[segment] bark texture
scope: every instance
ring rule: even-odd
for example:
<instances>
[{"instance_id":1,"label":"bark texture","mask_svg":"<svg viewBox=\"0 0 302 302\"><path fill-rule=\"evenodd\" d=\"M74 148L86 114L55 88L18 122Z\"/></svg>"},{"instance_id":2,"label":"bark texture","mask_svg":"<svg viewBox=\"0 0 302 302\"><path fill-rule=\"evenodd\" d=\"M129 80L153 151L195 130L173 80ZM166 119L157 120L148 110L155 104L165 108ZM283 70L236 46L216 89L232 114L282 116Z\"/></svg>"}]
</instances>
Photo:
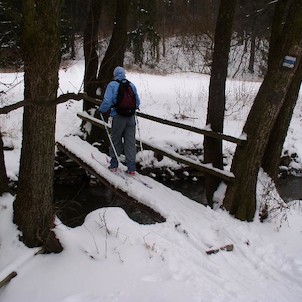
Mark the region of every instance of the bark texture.
<instances>
[{"instance_id":1,"label":"bark texture","mask_svg":"<svg viewBox=\"0 0 302 302\"><path fill-rule=\"evenodd\" d=\"M228 59L232 31L233 19L237 0L221 0L215 32L215 42L209 90L209 98L206 124L210 126L213 131L222 133L225 108L225 84L227 75ZM215 168L223 169L222 140L215 139L210 137L204 137L204 159L205 163L212 163ZM210 175L206 175L205 183L207 199L209 204L212 205L213 194L217 188L220 182L220 180Z\"/></svg>"},{"instance_id":2,"label":"bark texture","mask_svg":"<svg viewBox=\"0 0 302 302\"><path fill-rule=\"evenodd\" d=\"M124 58L127 42L127 27L128 13L130 1L128 0L117 0L116 5L115 20L112 34L110 42L100 66L98 76L99 87L101 88L101 99L103 96L107 85L113 78L113 71L115 67L119 66L123 66ZM90 134L89 141L97 141L100 136L101 138L101 150L104 152L108 152L110 144L107 134L105 130L100 130L93 126ZM103 114L104 120L107 121L109 116L109 113Z\"/></svg>"},{"instance_id":3,"label":"bark texture","mask_svg":"<svg viewBox=\"0 0 302 302\"><path fill-rule=\"evenodd\" d=\"M278 178L280 160L282 153L283 146L291 120L294 109L297 101L302 79L302 65L300 64L297 71L294 76L288 91L283 105L278 115L270 136L266 150L263 158L262 165L263 169L269 174L272 179L276 181ZM270 48L269 65L274 65L274 57L277 56L280 50L279 45L279 41L281 37L289 6L292 0L280 0L276 5L274 21L272 27L272 32L270 44Z\"/></svg>"},{"instance_id":4,"label":"bark texture","mask_svg":"<svg viewBox=\"0 0 302 302\"><path fill-rule=\"evenodd\" d=\"M102 91L104 92L106 85L112 80L113 76L113 71L115 67L119 66L123 66L124 58L127 42L127 25L129 5L129 0L117 0L116 3L116 12L114 25L111 39L108 47L100 66L98 77Z\"/></svg>"},{"instance_id":5,"label":"bark texture","mask_svg":"<svg viewBox=\"0 0 302 302\"><path fill-rule=\"evenodd\" d=\"M252 221L254 217L256 206L256 189L257 177L268 142L279 113L283 105L301 60L302 52L302 34L301 30L302 22L302 2L299 0L294 0L289 11L289 17L282 32L282 36L279 41L280 53L274 57L274 61L269 68L266 76L260 88L250 112L243 130L247 135L247 144L236 149L231 169L235 176L236 181L228 186L224 201L224 207L237 218L243 220ZM288 55L296 58L295 68L288 68L283 66L284 57Z\"/></svg>"},{"instance_id":6,"label":"bark texture","mask_svg":"<svg viewBox=\"0 0 302 302\"><path fill-rule=\"evenodd\" d=\"M22 232L22 240L28 247L44 246L47 251L59 252L63 249L51 230L54 226L53 185L55 146L55 133L56 105L49 105L56 99L58 84L58 72L60 60L60 42L59 27L61 0L44 1L30 0L23 0L23 14L24 18L23 29L23 41L25 96L25 103L23 121L23 136L17 197L14 203L14 221Z\"/></svg>"},{"instance_id":7,"label":"bark texture","mask_svg":"<svg viewBox=\"0 0 302 302\"><path fill-rule=\"evenodd\" d=\"M0 133L0 195L4 194L3 193L8 191L8 179L6 171L4 156L4 149L1 132Z\"/></svg>"},{"instance_id":8,"label":"bark texture","mask_svg":"<svg viewBox=\"0 0 302 302\"><path fill-rule=\"evenodd\" d=\"M98 35L101 14L102 8L102 0L91 0L89 3L89 11L85 30L84 35L84 52L85 62L84 85L84 91L91 97L96 97L96 91L99 85L97 78L98 66L99 63L97 51ZM94 107L92 103L84 101L83 108L84 111L88 111L90 108Z\"/></svg>"}]
</instances>

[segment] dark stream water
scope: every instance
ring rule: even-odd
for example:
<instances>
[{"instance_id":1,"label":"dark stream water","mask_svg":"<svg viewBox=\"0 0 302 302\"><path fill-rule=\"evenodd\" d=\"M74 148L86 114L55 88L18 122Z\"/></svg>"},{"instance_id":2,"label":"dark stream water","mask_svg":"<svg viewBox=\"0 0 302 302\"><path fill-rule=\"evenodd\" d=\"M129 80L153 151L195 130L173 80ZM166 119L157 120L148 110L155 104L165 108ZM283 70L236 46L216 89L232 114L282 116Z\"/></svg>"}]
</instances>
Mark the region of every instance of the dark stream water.
<instances>
[{"instance_id":1,"label":"dark stream water","mask_svg":"<svg viewBox=\"0 0 302 302\"><path fill-rule=\"evenodd\" d=\"M84 182L83 185L55 185L55 198L57 214L64 224L73 227L80 225L84 222L85 217L93 210L103 207L120 207L124 209L130 218L142 224L151 224L155 222L150 215L146 214L139 209L135 205L131 204L116 196L114 192L102 185L90 185ZM162 181L165 185L202 204L207 204L206 200L203 179L196 180L198 181L186 180ZM281 195L285 201L300 199L302 199L302 177L295 177L289 176L279 180L277 186Z\"/></svg>"},{"instance_id":2,"label":"dark stream water","mask_svg":"<svg viewBox=\"0 0 302 302\"><path fill-rule=\"evenodd\" d=\"M288 176L279 179L277 186L280 194L283 199L288 202L294 200L302 200L302 177Z\"/></svg>"},{"instance_id":3,"label":"dark stream water","mask_svg":"<svg viewBox=\"0 0 302 302\"><path fill-rule=\"evenodd\" d=\"M93 186L84 184L82 186L70 185L63 184L65 185L55 185L54 191L55 191L54 195L55 199L57 215L65 225L72 227L80 225L84 222L85 218L88 214L96 209L104 207L119 207L123 208L130 218L142 224L151 224L156 222L149 215L144 213L136 206L116 196L116 194L102 184Z\"/></svg>"}]
</instances>

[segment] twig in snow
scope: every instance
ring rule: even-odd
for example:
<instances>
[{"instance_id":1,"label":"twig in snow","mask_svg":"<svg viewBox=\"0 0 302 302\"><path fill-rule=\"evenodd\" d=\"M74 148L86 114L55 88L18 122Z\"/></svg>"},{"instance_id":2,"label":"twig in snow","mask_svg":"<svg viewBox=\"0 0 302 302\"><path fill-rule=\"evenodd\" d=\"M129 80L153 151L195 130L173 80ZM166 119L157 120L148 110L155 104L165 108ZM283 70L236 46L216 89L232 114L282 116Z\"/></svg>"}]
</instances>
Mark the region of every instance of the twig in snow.
<instances>
[{"instance_id":1,"label":"twig in snow","mask_svg":"<svg viewBox=\"0 0 302 302\"><path fill-rule=\"evenodd\" d=\"M209 255L218 253L220 250L223 251L233 251L234 247L233 244L230 244L223 246L217 249L214 249L206 251L206 255L207 254Z\"/></svg>"},{"instance_id":2,"label":"twig in snow","mask_svg":"<svg viewBox=\"0 0 302 302\"><path fill-rule=\"evenodd\" d=\"M85 225L84 223L83 225L85 228L90 234L94 242L97 254L99 254L99 251L95 238L92 233Z\"/></svg>"}]
</instances>

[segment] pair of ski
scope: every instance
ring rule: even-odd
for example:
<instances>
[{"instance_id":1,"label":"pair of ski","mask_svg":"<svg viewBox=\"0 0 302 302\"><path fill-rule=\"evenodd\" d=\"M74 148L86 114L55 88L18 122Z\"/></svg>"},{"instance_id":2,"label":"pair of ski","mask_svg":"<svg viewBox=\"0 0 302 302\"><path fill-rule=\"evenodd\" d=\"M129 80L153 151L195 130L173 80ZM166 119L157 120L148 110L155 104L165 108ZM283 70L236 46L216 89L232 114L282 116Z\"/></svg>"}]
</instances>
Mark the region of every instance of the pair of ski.
<instances>
[{"instance_id":1,"label":"pair of ski","mask_svg":"<svg viewBox=\"0 0 302 302\"><path fill-rule=\"evenodd\" d=\"M127 173L128 172L124 172L120 169L118 167L116 171L111 171L113 170L107 169L109 170L116 175L120 176L122 178L127 182L130 179L135 179L133 180L137 181L142 184L146 187L150 189L152 189L152 186L145 182L136 175L132 175ZM94 153L91 153L91 157L99 164L103 166L103 164L97 159L95 157L93 154Z\"/></svg>"}]
</instances>

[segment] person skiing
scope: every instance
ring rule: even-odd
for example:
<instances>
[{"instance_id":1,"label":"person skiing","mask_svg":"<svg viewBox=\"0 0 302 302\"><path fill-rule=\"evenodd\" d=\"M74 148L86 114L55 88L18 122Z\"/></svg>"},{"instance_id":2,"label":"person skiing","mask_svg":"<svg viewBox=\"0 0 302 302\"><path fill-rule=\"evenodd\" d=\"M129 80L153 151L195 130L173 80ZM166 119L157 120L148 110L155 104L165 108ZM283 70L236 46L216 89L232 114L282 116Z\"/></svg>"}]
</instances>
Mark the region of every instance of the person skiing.
<instances>
[{"instance_id":1,"label":"person skiing","mask_svg":"<svg viewBox=\"0 0 302 302\"><path fill-rule=\"evenodd\" d=\"M100 114L110 111L110 115L112 118L111 139L113 144L109 149L109 156L111 157L109 169L112 171L116 171L118 167L119 162L115 155L120 156L123 150L126 158L127 173L134 175L136 170L136 143L135 134L136 130L135 111L140 105L140 99L138 95L137 90L134 84L126 79L124 67L118 66L113 71L113 79L107 86L105 92L103 101L99 108ZM133 98L134 106L134 111L132 108L130 114L125 115L119 111L120 102L131 102L130 98ZM128 98L125 101L123 99Z\"/></svg>"}]
</instances>

